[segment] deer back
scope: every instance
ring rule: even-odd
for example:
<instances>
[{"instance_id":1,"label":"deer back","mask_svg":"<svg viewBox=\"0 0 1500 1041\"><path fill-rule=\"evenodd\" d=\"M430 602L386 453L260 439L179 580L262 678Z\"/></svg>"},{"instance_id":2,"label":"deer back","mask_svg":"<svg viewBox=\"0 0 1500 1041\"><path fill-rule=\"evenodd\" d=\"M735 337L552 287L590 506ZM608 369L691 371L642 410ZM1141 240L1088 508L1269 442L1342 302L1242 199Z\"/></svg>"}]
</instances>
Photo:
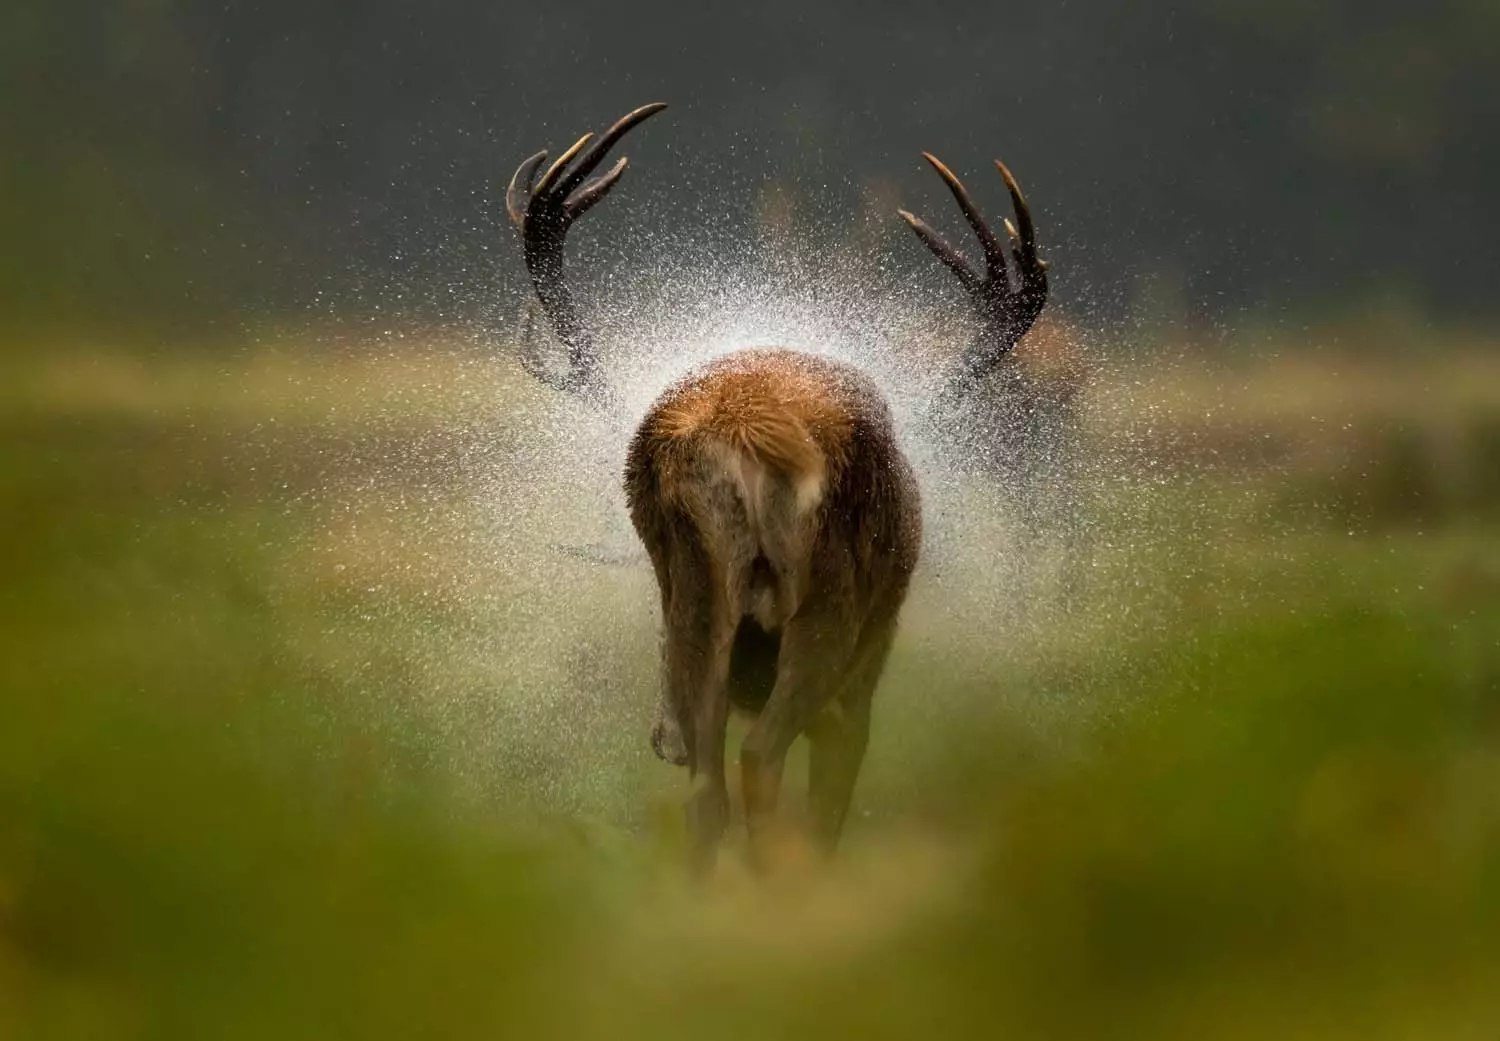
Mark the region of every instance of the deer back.
<instances>
[{"instance_id":1,"label":"deer back","mask_svg":"<svg viewBox=\"0 0 1500 1041\"><path fill-rule=\"evenodd\" d=\"M716 577L768 628L777 628L809 594L845 596L855 624L884 586L900 601L920 543L920 504L915 477L897 446L889 409L875 384L859 371L833 360L786 350L752 350L726 356L695 371L669 388L653 405L638 428L627 457L626 488L635 527L656 564L663 590L671 589L670 561L701 554L714 563ZM764 586L773 590L774 606L757 603Z\"/></svg>"}]
</instances>

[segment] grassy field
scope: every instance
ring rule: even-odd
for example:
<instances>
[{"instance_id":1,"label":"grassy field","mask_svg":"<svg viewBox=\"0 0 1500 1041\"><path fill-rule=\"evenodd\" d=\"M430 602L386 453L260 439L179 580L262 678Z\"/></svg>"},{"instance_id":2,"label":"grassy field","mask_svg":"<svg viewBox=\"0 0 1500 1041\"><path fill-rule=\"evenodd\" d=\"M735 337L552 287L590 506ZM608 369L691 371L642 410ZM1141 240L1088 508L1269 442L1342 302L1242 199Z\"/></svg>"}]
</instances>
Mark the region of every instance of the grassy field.
<instances>
[{"instance_id":1,"label":"grassy field","mask_svg":"<svg viewBox=\"0 0 1500 1041\"><path fill-rule=\"evenodd\" d=\"M211 354L38 347L15 353L0 391L0 526L0 1038L794 1037L1493 1038L1500 1026L1500 373L1492 343L1414 358L1298 356L1228 367L1178 358L1105 373L1094 390L1087 442L1096 464L1068 528L1084 556L1070 572L1055 537L1025 542L985 486L957 480L933 495L934 539L877 705L875 732L844 854L831 866L793 859L773 879L751 881L732 848L710 883L692 886L678 872L680 775L654 760L645 741L655 697L654 586L633 553L609 474L611 432L584 425L505 362L463 348L405 343L314 351L266 346Z\"/></svg>"}]
</instances>

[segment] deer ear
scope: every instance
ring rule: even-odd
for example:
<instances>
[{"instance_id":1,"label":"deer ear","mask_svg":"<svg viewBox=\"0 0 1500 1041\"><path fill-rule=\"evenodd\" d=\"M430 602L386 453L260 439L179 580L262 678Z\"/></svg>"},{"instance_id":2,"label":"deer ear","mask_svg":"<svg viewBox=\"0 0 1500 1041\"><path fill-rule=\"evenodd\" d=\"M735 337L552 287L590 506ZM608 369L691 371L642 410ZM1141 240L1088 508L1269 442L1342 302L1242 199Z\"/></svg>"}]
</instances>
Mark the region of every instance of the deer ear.
<instances>
[{"instance_id":1,"label":"deer ear","mask_svg":"<svg viewBox=\"0 0 1500 1041\"><path fill-rule=\"evenodd\" d=\"M611 548L601 543L579 544L549 543L548 550L596 566L630 568L645 567L649 562L645 555L638 550L632 551L623 551Z\"/></svg>"},{"instance_id":2,"label":"deer ear","mask_svg":"<svg viewBox=\"0 0 1500 1041\"><path fill-rule=\"evenodd\" d=\"M564 390L563 379L547 362L548 348L555 346L555 339L546 330L538 328L538 319L542 309L540 302L534 297L528 297L520 307L516 322L515 344L516 356L522 367L528 374L546 386L559 390Z\"/></svg>"}]
</instances>

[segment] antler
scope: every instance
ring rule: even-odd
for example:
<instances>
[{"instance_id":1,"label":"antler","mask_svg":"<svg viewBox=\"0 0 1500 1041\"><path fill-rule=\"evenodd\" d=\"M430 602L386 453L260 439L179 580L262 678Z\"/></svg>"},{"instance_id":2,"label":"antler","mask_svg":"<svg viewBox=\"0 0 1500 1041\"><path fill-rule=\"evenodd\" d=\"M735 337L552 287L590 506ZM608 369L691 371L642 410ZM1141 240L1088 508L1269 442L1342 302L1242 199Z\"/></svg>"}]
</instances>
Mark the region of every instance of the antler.
<instances>
[{"instance_id":1,"label":"antler","mask_svg":"<svg viewBox=\"0 0 1500 1041\"><path fill-rule=\"evenodd\" d=\"M564 276L563 250L566 234L572 223L604 198L620 179L628 163L622 156L605 175L585 183L613 146L635 126L667 107L663 102L640 106L617 121L595 141L592 132L584 135L548 168L539 181L533 182L548 153L544 150L522 161L506 189L506 204L509 218L521 236L525 262L542 309L568 354L569 371L560 378L543 367L525 350L521 361L532 375L555 389L597 398L604 394L597 351L591 335L582 325Z\"/></svg>"},{"instance_id":2,"label":"antler","mask_svg":"<svg viewBox=\"0 0 1500 1041\"><path fill-rule=\"evenodd\" d=\"M1013 286L1007 267L1005 250L959 179L936 157L925 151L922 155L944 180L978 239L984 255L984 274L978 273L968 260L920 219L904 209L897 212L941 262L953 272L970 297L983 324L979 341L965 353L956 377L959 382L974 381L988 374L1028 331L1044 307L1048 292L1047 263L1037 256L1035 228L1021 189L1008 168L997 159L994 163L1009 192L1017 221L1004 220L1018 284Z\"/></svg>"}]
</instances>

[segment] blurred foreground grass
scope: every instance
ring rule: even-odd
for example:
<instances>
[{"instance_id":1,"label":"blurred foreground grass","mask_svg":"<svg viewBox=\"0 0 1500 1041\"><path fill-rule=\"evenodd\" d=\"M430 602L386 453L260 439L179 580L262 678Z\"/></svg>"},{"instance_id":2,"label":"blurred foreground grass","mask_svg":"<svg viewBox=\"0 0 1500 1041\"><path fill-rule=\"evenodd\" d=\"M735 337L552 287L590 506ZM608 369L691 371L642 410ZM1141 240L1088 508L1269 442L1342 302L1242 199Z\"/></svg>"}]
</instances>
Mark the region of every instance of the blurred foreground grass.
<instances>
[{"instance_id":1,"label":"blurred foreground grass","mask_svg":"<svg viewBox=\"0 0 1500 1041\"><path fill-rule=\"evenodd\" d=\"M1006 571L1014 546L979 520L918 589L886 683L845 854L831 867L792 863L769 883L751 884L730 850L718 878L698 891L676 874L672 809L680 782L646 748L656 651L649 575L545 555L591 508L566 481L547 483L546 402L507 367L459 350L407 347L388 355L257 351L227 361L103 351L25 354L4 384L0 562L0 1038L863 1036L1493 1038L1500 1029L1500 409L1492 353L1366 368L1302 363L1227 373L1178 365L1120 375L1105 387L1091 437L1119 463L1097 486L1082 603L1055 607L1052 576Z\"/></svg>"}]
</instances>

